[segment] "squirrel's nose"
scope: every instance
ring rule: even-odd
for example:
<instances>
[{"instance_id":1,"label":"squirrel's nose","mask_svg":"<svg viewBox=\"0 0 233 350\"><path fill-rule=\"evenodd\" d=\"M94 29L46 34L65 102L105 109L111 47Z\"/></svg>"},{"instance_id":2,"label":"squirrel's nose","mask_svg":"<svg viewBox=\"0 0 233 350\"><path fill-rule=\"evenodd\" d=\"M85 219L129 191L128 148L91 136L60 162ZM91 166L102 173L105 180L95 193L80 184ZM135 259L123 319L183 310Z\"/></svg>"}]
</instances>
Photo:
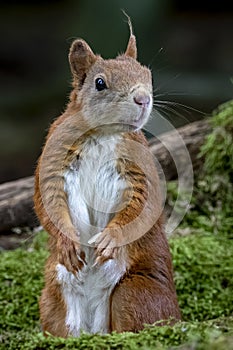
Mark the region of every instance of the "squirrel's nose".
<instances>
[{"instance_id":1,"label":"squirrel's nose","mask_svg":"<svg viewBox=\"0 0 233 350\"><path fill-rule=\"evenodd\" d=\"M143 107L147 107L149 105L150 101L150 96L146 94L138 93L140 94L136 94L134 97L134 102L139 105Z\"/></svg>"}]
</instances>

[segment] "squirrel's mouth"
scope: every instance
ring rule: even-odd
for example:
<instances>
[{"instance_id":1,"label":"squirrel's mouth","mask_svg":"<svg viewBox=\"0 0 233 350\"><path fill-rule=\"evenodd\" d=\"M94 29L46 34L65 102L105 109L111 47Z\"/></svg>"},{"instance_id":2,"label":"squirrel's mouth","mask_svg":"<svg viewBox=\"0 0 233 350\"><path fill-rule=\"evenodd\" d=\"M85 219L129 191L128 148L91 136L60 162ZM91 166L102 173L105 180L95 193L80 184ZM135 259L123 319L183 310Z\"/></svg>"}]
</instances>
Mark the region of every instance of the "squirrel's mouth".
<instances>
[{"instance_id":1,"label":"squirrel's mouth","mask_svg":"<svg viewBox=\"0 0 233 350\"><path fill-rule=\"evenodd\" d=\"M137 128L141 128L147 121L149 117L151 110L152 109L148 106L141 106L139 109L138 114L132 121L132 125L133 125Z\"/></svg>"}]
</instances>

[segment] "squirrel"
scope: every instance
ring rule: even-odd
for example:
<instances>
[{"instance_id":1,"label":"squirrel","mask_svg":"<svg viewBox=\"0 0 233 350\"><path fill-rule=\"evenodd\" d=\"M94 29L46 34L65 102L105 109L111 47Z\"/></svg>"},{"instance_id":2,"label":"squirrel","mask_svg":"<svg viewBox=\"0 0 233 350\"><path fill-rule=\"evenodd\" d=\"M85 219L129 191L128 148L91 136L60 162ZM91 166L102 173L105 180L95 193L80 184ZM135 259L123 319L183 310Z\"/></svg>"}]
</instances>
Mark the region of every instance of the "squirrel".
<instances>
[{"instance_id":1,"label":"squirrel","mask_svg":"<svg viewBox=\"0 0 233 350\"><path fill-rule=\"evenodd\" d=\"M49 234L49 255L45 268L45 285L39 302L41 323L44 334L49 333L58 337L79 336L82 331L93 333L103 333L131 331L138 332L147 324L152 324L159 321L172 324L181 319L173 277L172 260L164 230L164 222L162 210L162 199L157 171L145 137L141 130L150 117L153 104L153 92L151 71L137 61L137 45L129 17L130 36L126 51L113 59L105 59L95 54L84 40L78 38L72 43L69 54L69 59L73 80L73 88L66 110L51 126L36 169L34 201L36 213L43 227Z\"/></svg>"}]
</instances>

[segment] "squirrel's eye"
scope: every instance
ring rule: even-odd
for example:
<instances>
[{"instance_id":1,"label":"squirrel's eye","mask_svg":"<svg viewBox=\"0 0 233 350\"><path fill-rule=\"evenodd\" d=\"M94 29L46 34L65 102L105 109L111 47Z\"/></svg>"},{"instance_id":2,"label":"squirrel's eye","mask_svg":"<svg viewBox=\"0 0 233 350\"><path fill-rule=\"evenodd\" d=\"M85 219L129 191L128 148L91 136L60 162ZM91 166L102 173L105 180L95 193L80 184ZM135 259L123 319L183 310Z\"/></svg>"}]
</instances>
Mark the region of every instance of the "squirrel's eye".
<instances>
[{"instance_id":1,"label":"squirrel's eye","mask_svg":"<svg viewBox=\"0 0 233 350\"><path fill-rule=\"evenodd\" d=\"M95 84L97 91L101 91L105 89L107 89L107 87L105 82L102 78L98 78L95 80Z\"/></svg>"}]
</instances>

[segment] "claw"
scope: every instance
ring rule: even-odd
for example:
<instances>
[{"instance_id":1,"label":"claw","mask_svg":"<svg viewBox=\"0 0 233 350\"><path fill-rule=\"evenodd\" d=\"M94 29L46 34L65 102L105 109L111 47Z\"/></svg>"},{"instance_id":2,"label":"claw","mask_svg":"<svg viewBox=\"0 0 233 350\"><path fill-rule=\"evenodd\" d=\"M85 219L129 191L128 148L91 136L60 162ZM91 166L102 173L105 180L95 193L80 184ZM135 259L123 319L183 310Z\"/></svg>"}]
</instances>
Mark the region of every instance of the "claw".
<instances>
[{"instance_id":1,"label":"claw","mask_svg":"<svg viewBox=\"0 0 233 350\"><path fill-rule=\"evenodd\" d=\"M99 236L103 233L102 232L98 232L100 233L95 234L92 238L88 240L88 244L93 245L91 244L95 244L98 239L98 237L101 237Z\"/></svg>"},{"instance_id":2,"label":"claw","mask_svg":"<svg viewBox=\"0 0 233 350\"><path fill-rule=\"evenodd\" d=\"M109 230L111 229L106 228L101 232L94 235L88 242L90 245L94 244L94 245L96 252L96 260L93 266L94 267L100 264L102 264L106 261L110 259L113 259L117 257L117 248L119 248L119 243L117 240L118 237L113 235L113 231Z\"/></svg>"},{"instance_id":3,"label":"claw","mask_svg":"<svg viewBox=\"0 0 233 350\"><path fill-rule=\"evenodd\" d=\"M61 237L57 244L59 263L60 263L66 267L66 269L75 275L81 269L82 269L85 263L85 254L84 252L80 252L80 248L78 244L72 240L66 237Z\"/></svg>"}]
</instances>

